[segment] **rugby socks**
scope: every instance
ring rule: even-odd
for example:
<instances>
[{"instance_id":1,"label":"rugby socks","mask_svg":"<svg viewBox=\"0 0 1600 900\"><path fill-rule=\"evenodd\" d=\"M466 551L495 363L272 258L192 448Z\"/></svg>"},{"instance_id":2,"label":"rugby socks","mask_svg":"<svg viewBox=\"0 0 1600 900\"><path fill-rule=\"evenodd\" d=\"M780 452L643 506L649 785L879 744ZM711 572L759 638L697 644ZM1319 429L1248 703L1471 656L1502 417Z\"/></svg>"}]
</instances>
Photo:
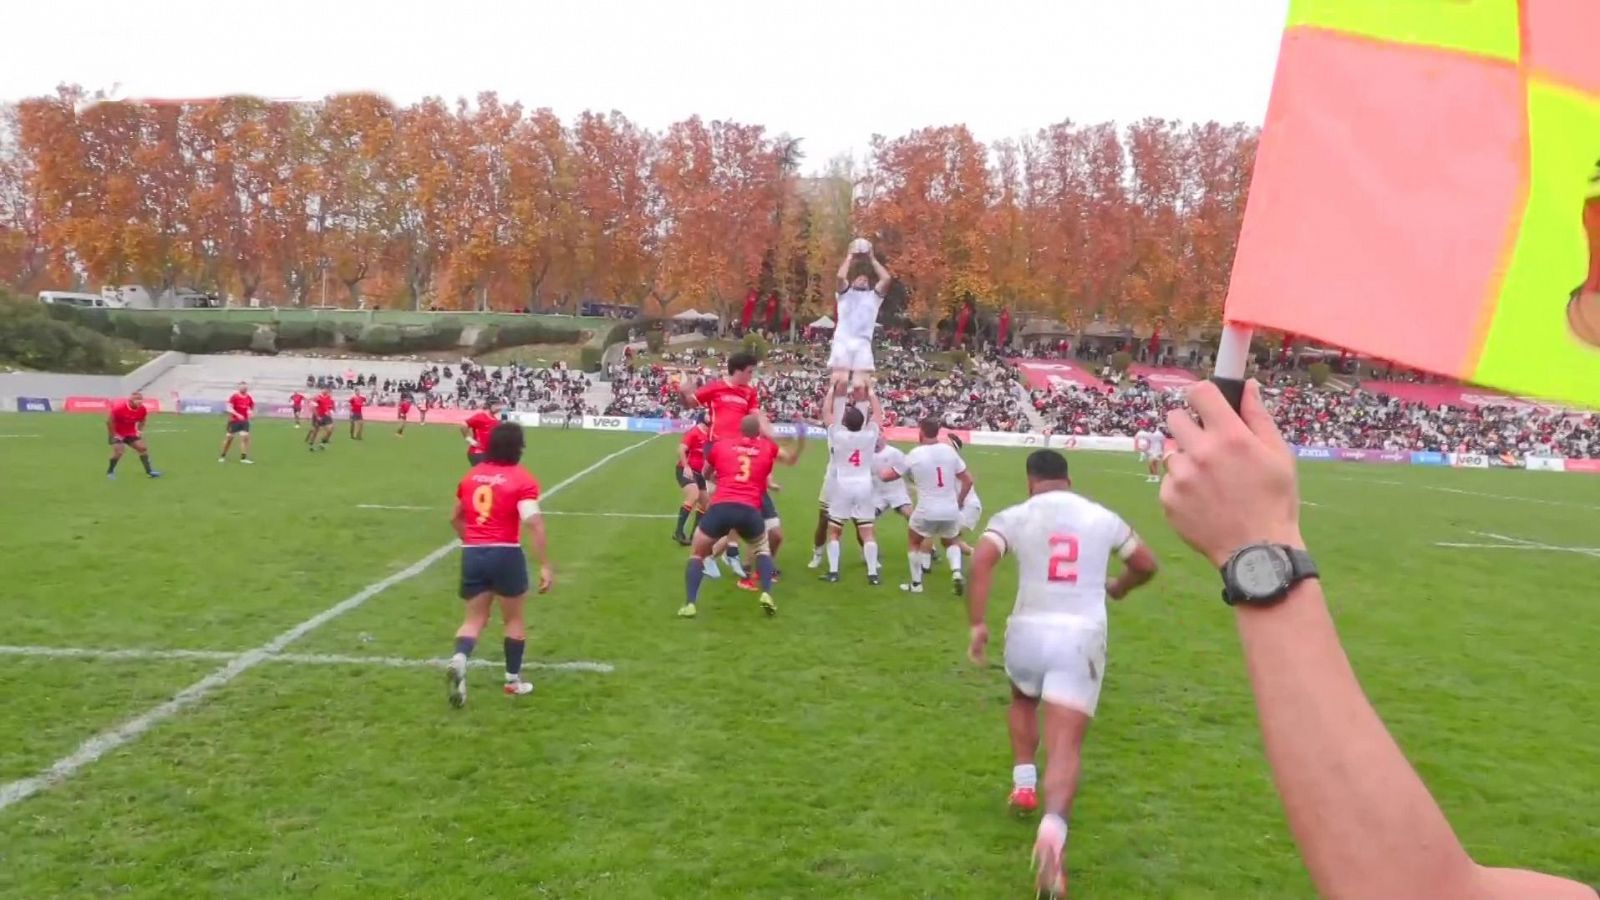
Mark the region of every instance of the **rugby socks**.
<instances>
[{"instance_id":1,"label":"rugby socks","mask_svg":"<svg viewBox=\"0 0 1600 900\"><path fill-rule=\"evenodd\" d=\"M915 551L908 552L908 558L911 572L910 583L913 586L920 586L924 572L922 554Z\"/></svg>"},{"instance_id":2,"label":"rugby socks","mask_svg":"<svg viewBox=\"0 0 1600 900\"><path fill-rule=\"evenodd\" d=\"M946 549L946 557L949 563L953 576L959 578L962 574L962 566L963 556L961 549L958 545L952 545Z\"/></svg>"},{"instance_id":3,"label":"rugby socks","mask_svg":"<svg viewBox=\"0 0 1600 900\"><path fill-rule=\"evenodd\" d=\"M730 543L726 549L724 555L725 559L736 562L740 559L740 549L738 543Z\"/></svg>"},{"instance_id":4,"label":"rugby socks","mask_svg":"<svg viewBox=\"0 0 1600 900\"><path fill-rule=\"evenodd\" d=\"M762 591L767 593L771 590L775 567L772 557L768 554L757 554L756 561L756 566Z\"/></svg>"},{"instance_id":5,"label":"rugby socks","mask_svg":"<svg viewBox=\"0 0 1600 900\"><path fill-rule=\"evenodd\" d=\"M525 648L525 639L517 639L506 637L503 643L505 658L506 681L516 681L520 676Z\"/></svg>"},{"instance_id":6,"label":"rugby socks","mask_svg":"<svg viewBox=\"0 0 1600 900\"><path fill-rule=\"evenodd\" d=\"M826 553L828 565L828 570L830 574L837 574L840 566L841 547L840 542L836 539L830 539L826 545Z\"/></svg>"},{"instance_id":7,"label":"rugby socks","mask_svg":"<svg viewBox=\"0 0 1600 900\"><path fill-rule=\"evenodd\" d=\"M149 474L153 472L152 466L148 454L140 454L139 458L145 472Z\"/></svg>"},{"instance_id":8,"label":"rugby socks","mask_svg":"<svg viewBox=\"0 0 1600 900\"><path fill-rule=\"evenodd\" d=\"M1037 785L1037 770L1035 764L1021 764L1013 767L1013 782L1015 788L1026 789L1035 789Z\"/></svg>"},{"instance_id":9,"label":"rugby socks","mask_svg":"<svg viewBox=\"0 0 1600 900\"><path fill-rule=\"evenodd\" d=\"M863 545L863 550L868 574L874 576L878 574L879 570L879 549L876 541L866 541Z\"/></svg>"},{"instance_id":10,"label":"rugby socks","mask_svg":"<svg viewBox=\"0 0 1600 900\"><path fill-rule=\"evenodd\" d=\"M109 461L107 471L108 475L114 474L116 468L121 457L112 456Z\"/></svg>"},{"instance_id":11,"label":"rugby socks","mask_svg":"<svg viewBox=\"0 0 1600 900\"><path fill-rule=\"evenodd\" d=\"M698 592L705 573L705 559L691 556L686 565L685 574L687 603L692 604L696 603Z\"/></svg>"},{"instance_id":12,"label":"rugby socks","mask_svg":"<svg viewBox=\"0 0 1600 900\"><path fill-rule=\"evenodd\" d=\"M703 513L697 510L696 510L693 517L692 529L697 532L703 517Z\"/></svg>"},{"instance_id":13,"label":"rugby socks","mask_svg":"<svg viewBox=\"0 0 1600 900\"><path fill-rule=\"evenodd\" d=\"M476 645L477 637L457 636L455 640L455 654L465 657L470 657Z\"/></svg>"},{"instance_id":14,"label":"rugby socks","mask_svg":"<svg viewBox=\"0 0 1600 900\"><path fill-rule=\"evenodd\" d=\"M684 528L692 508L686 504L681 506L677 516L675 534L679 536L685 536Z\"/></svg>"}]
</instances>

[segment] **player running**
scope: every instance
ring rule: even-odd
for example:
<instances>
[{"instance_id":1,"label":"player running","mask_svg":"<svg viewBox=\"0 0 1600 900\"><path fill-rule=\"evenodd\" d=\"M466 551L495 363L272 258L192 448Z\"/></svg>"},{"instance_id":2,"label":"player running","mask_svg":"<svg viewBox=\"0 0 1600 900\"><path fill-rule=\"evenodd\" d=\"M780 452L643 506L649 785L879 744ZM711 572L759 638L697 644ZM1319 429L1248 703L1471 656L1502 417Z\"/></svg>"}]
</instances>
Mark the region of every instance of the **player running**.
<instances>
[{"instance_id":1,"label":"player running","mask_svg":"<svg viewBox=\"0 0 1600 900\"><path fill-rule=\"evenodd\" d=\"M959 534L961 508L973 487L973 481L961 456L947 443L940 441L941 422L931 417L919 421L919 445L906 455L901 465L881 473L883 480L891 482L908 476L917 490L917 501L908 523L908 557L911 575L909 583L901 585L901 590L921 594L923 576L931 565L933 540L941 541L952 564L955 591L959 597L963 589L960 571L961 550L956 540Z\"/></svg>"},{"instance_id":2,"label":"player running","mask_svg":"<svg viewBox=\"0 0 1600 900\"><path fill-rule=\"evenodd\" d=\"M398 426L396 433L397 438L403 436L411 412L414 406L413 400L410 394L402 394L399 400L397 412Z\"/></svg>"},{"instance_id":3,"label":"player running","mask_svg":"<svg viewBox=\"0 0 1600 900\"><path fill-rule=\"evenodd\" d=\"M880 518L891 509L909 521L912 510L912 501L904 479L889 481L882 480L883 471L901 468L905 459L905 453L898 448L888 444L886 436L881 431L873 459L874 495L875 518Z\"/></svg>"},{"instance_id":4,"label":"player running","mask_svg":"<svg viewBox=\"0 0 1600 900\"><path fill-rule=\"evenodd\" d=\"M447 669L448 698L452 706L462 707L466 699L468 662L497 598L504 624L505 694L516 696L530 693L534 687L520 677L525 647L524 597L529 587L528 563L521 544L522 525L526 525L540 567L538 593L547 593L554 584L554 572L548 556L546 532L539 505L540 489L537 481L520 463L525 445L522 427L506 422L493 428L485 443L484 461L474 466L459 483L452 525L462 543L460 595L466 606L464 621L456 633L454 652Z\"/></svg>"},{"instance_id":5,"label":"player running","mask_svg":"<svg viewBox=\"0 0 1600 900\"><path fill-rule=\"evenodd\" d=\"M873 500L874 481L872 463L881 438L881 407L876 393L869 393L870 413L866 414L854 406L847 406L840 417L840 423L829 428L829 466L832 485L828 511L829 527L826 551L828 570L822 580L838 583L841 551L840 540L846 520L852 522L863 549L870 585L880 584L878 546L874 534L875 512ZM823 411L825 421L834 419L834 407L845 406L839 393L829 392L827 406Z\"/></svg>"},{"instance_id":6,"label":"player running","mask_svg":"<svg viewBox=\"0 0 1600 900\"><path fill-rule=\"evenodd\" d=\"M330 389L324 387L313 399L312 429L308 432L306 442L310 450L326 450L334 429L334 412L336 405Z\"/></svg>"},{"instance_id":7,"label":"player running","mask_svg":"<svg viewBox=\"0 0 1600 900\"><path fill-rule=\"evenodd\" d=\"M1158 427L1137 431L1135 438L1135 449L1139 451L1141 462L1147 463L1147 483L1160 483L1160 468L1163 463L1165 451L1165 433Z\"/></svg>"},{"instance_id":8,"label":"player running","mask_svg":"<svg viewBox=\"0 0 1600 900\"><path fill-rule=\"evenodd\" d=\"M986 611L994 570L1003 555L1014 555L1018 569L1018 589L1004 639L1005 669L1013 690L1007 722L1015 761L1010 802L1014 809L1030 812L1038 807L1036 755L1039 738L1038 709L1042 699L1046 754L1043 816L1038 829L1034 851L1038 889L1055 897L1066 891L1065 849L1069 815L1081 771L1081 745L1096 708L1105 674L1107 626L1106 599L1119 600L1156 575L1157 558L1117 514L1072 492L1067 460L1055 450L1038 450L1026 462L1029 499L992 517L975 553L969 602L970 660L982 666L988 637ZM1124 561L1124 572L1108 585L1109 556L1114 553Z\"/></svg>"},{"instance_id":9,"label":"player running","mask_svg":"<svg viewBox=\"0 0 1600 900\"><path fill-rule=\"evenodd\" d=\"M240 462L244 464L253 464L249 456L251 439L250 429L255 403L245 382L240 382L236 390L229 398L227 402L229 416L218 462L226 463L227 454L237 434L240 441Z\"/></svg>"},{"instance_id":10,"label":"player running","mask_svg":"<svg viewBox=\"0 0 1600 900\"><path fill-rule=\"evenodd\" d=\"M863 384L875 370L872 341L880 308L892 281L892 275L875 256L869 241L856 238L850 245L837 273L837 315L828 364L833 384L845 384L854 374ZM865 268L869 266L877 281L872 280Z\"/></svg>"},{"instance_id":11,"label":"player running","mask_svg":"<svg viewBox=\"0 0 1600 900\"><path fill-rule=\"evenodd\" d=\"M301 428L301 411L306 398L301 392L295 391L289 398L295 429Z\"/></svg>"},{"instance_id":12,"label":"player running","mask_svg":"<svg viewBox=\"0 0 1600 900\"><path fill-rule=\"evenodd\" d=\"M486 457L489 436L500 422L501 402L496 399L490 399L484 404L484 408L473 413L461 427L461 433L465 437L468 448L467 457L469 465L475 466L483 462Z\"/></svg>"},{"instance_id":13,"label":"player running","mask_svg":"<svg viewBox=\"0 0 1600 900\"><path fill-rule=\"evenodd\" d=\"M751 546L760 583L759 604L768 615L775 615L777 610L771 591L774 569L772 553L767 545L767 527L762 509L774 463L794 464L804 446L804 428L800 428L798 442L793 449L780 448L764 431L761 415L752 413L743 417L738 437L715 440L706 452L717 486L710 506L693 536L690 558L686 565L686 603L678 612L678 617L691 618L697 616L697 592L706 573L706 561L717 541L734 533Z\"/></svg>"},{"instance_id":14,"label":"player running","mask_svg":"<svg viewBox=\"0 0 1600 900\"><path fill-rule=\"evenodd\" d=\"M368 400L358 388L348 402L349 408L349 420L350 436L352 440L362 440L364 433L364 408Z\"/></svg>"},{"instance_id":15,"label":"player running","mask_svg":"<svg viewBox=\"0 0 1600 900\"><path fill-rule=\"evenodd\" d=\"M695 418L694 422L681 439L675 473L675 478L682 492L682 502L679 509L673 540L686 547L690 541L684 530L691 514L695 514L694 529L698 527L703 512L706 492L705 467L705 447L710 434L703 412Z\"/></svg>"},{"instance_id":16,"label":"player running","mask_svg":"<svg viewBox=\"0 0 1600 900\"><path fill-rule=\"evenodd\" d=\"M113 402L107 416L107 431L111 452L106 475L108 479L115 479L115 470L126 448L131 447L135 450L148 477L159 478L162 473L152 468L147 445L142 436L142 428L149 412L143 401L142 393L134 390L126 399Z\"/></svg>"}]
</instances>

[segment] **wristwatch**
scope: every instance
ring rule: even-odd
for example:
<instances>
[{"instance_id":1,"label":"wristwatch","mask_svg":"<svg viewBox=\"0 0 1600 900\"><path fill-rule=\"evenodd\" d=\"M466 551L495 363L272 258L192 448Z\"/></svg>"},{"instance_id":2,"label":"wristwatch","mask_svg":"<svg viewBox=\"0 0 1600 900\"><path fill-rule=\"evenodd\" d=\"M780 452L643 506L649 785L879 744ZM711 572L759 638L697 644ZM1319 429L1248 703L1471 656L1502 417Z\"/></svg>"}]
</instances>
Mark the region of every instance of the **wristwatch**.
<instances>
[{"instance_id":1,"label":"wristwatch","mask_svg":"<svg viewBox=\"0 0 1600 900\"><path fill-rule=\"evenodd\" d=\"M1222 598L1227 605L1270 606L1282 600L1297 583L1306 579L1320 577L1316 565L1306 550L1278 544L1258 543L1244 546L1233 553L1220 569L1224 583Z\"/></svg>"}]
</instances>

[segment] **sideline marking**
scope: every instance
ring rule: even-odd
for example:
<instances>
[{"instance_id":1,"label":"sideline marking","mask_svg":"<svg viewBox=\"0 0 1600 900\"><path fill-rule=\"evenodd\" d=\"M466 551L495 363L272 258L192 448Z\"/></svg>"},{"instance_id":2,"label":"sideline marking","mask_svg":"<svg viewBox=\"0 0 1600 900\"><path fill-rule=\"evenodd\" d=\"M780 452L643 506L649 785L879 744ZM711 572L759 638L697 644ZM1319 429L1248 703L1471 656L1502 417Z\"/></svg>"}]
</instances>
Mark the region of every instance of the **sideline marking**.
<instances>
[{"instance_id":1,"label":"sideline marking","mask_svg":"<svg viewBox=\"0 0 1600 900\"><path fill-rule=\"evenodd\" d=\"M1560 546L1488 532L1470 531L1471 535L1492 540L1499 543L1477 542L1435 542L1435 546L1453 548L1476 549L1501 549L1558 552L1566 552L1600 558L1600 548L1590 547Z\"/></svg>"},{"instance_id":2,"label":"sideline marking","mask_svg":"<svg viewBox=\"0 0 1600 900\"><path fill-rule=\"evenodd\" d=\"M436 549L408 567L369 585L348 598L289 629L266 643L232 657L228 663L180 691L167 701L86 740L75 750L34 775L0 785L0 811L64 781L109 753L135 740L145 732L202 700L213 691L228 684L244 673L280 654L285 647L330 621L357 608L389 587L415 577L455 550L459 543L453 540ZM607 455L550 488L545 496L552 496L613 460L654 440L655 435Z\"/></svg>"},{"instance_id":3,"label":"sideline marking","mask_svg":"<svg viewBox=\"0 0 1600 900\"><path fill-rule=\"evenodd\" d=\"M231 661L242 654L238 651L133 648L120 649L0 645L0 656L89 659L98 661L113 660L200 660ZM449 660L331 654L275 654L265 661L318 665L351 665L402 668L443 668ZM524 661L524 667L538 670L588 672L607 674L615 670L611 664L591 661L574 661L552 662ZM468 665L481 668L501 667L504 661L473 657Z\"/></svg>"}]
</instances>

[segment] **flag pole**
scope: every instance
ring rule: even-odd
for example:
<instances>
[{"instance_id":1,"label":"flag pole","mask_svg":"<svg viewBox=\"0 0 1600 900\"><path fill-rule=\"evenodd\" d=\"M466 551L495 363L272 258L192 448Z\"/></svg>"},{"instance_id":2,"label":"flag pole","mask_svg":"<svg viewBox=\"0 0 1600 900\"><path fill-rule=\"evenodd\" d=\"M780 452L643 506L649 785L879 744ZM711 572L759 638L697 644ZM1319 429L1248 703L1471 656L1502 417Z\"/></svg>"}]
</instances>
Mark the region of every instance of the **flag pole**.
<instances>
[{"instance_id":1,"label":"flag pole","mask_svg":"<svg viewBox=\"0 0 1600 900\"><path fill-rule=\"evenodd\" d=\"M1246 325L1225 321L1223 327L1211 380L1221 391L1236 413L1240 410L1245 383L1245 375L1250 353L1252 328Z\"/></svg>"}]
</instances>

